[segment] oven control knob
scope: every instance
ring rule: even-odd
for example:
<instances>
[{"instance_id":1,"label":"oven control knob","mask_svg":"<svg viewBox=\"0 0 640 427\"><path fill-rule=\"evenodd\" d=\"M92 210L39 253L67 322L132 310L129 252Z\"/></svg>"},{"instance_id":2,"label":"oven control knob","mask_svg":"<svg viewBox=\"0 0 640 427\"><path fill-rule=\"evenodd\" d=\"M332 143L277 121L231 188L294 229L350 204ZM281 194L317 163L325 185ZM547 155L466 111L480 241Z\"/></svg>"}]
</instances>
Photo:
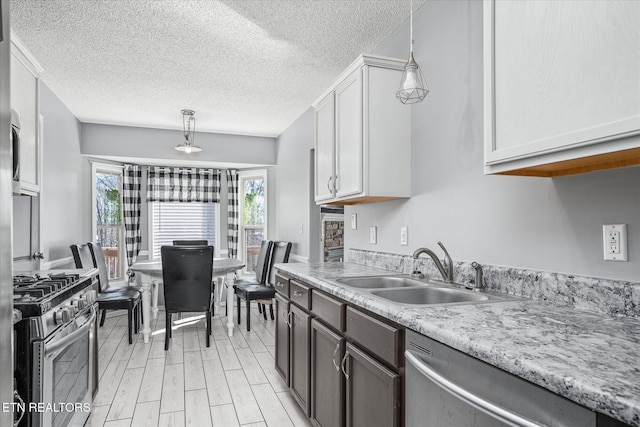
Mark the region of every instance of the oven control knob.
<instances>
[{"instance_id":1,"label":"oven control knob","mask_svg":"<svg viewBox=\"0 0 640 427\"><path fill-rule=\"evenodd\" d=\"M86 302L83 298L79 298L75 300L74 299L74 304L73 304L76 310L79 311L83 310L86 306Z\"/></svg>"},{"instance_id":2,"label":"oven control knob","mask_svg":"<svg viewBox=\"0 0 640 427\"><path fill-rule=\"evenodd\" d=\"M65 308L69 314L70 317L74 317L77 313L77 310L75 306L74 306L72 302L68 307Z\"/></svg>"},{"instance_id":3,"label":"oven control knob","mask_svg":"<svg viewBox=\"0 0 640 427\"><path fill-rule=\"evenodd\" d=\"M71 319L71 315L68 309L67 308L63 308L54 312L54 323L57 324L61 324L68 323Z\"/></svg>"},{"instance_id":4,"label":"oven control knob","mask_svg":"<svg viewBox=\"0 0 640 427\"><path fill-rule=\"evenodd\" d=\"M95 290L89 290L85 292L84 297L87 304L91 304L96 301L97 298Z\"/></svg>"}]
</instances>

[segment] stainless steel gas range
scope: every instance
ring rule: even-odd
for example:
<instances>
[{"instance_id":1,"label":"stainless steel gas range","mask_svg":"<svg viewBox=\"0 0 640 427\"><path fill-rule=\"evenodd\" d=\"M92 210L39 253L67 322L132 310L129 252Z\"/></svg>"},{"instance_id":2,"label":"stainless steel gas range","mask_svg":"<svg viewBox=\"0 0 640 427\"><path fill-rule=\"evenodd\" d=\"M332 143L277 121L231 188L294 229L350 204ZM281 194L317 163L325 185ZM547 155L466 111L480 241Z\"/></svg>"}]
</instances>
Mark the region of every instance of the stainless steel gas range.
<instances>
[{"instance_id":1,"label":"stainless steel gas range","mask_svg":"<svg viewBox=\"0 0 640 427\"><path fill-rule=\"evenodd\" d=\"M22 312L22 320L15 324L15 375L17 391L25 403L15 406L16 419L22 417L19 426L59 427L84 425L90 413L92 396L97 384L97 305L96 301L98 290L97 269L84 270L54 270L20 273L14 274L14 308Z\"/></svg>"}]
</instances>

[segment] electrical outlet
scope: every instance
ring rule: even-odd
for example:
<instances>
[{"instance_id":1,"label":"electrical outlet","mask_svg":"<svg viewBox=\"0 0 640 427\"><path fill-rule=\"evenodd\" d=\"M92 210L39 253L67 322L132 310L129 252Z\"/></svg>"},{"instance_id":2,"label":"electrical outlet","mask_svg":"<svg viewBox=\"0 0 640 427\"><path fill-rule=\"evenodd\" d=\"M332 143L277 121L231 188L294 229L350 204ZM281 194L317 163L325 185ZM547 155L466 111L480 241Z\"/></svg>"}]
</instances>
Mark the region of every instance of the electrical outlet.
<instances>
[{"instance_id":1,"label":"electrical outlet","mask_svg":"<svg viewBox=\"0 0 640 427\"><path fill-rule=\"evenodd\" d=\"M408 244L408 227L404 226L406 227L401 227L400 234L400 244L404 246L407 246Z\"/></svg>"},{"instance_id":2,"label":"electrical outlet","mask_svg":"<svg viewBox=\"0 0 640 427\"><path fill-rule=\"evenodd\" d=\"M370 236L369 240L370 244L376 244L377 242L377 227L375 226L371 226L370 229Z\"/></svg>"},{"instance_id":3,"label":"electrical outlet","mask_svg":"<svg viewBox=\"0 0 640 427\"><path fill-rule=\"evenodd\" d=\"M612 225L603 225L603 244L604 260L613 261L628 261L627 252L627 246L626 239L627 241L626 224L614 224Z\"/></svg>"},{"instance_id":4,"label":"electrical outlet","mask_svg":"<svg viewBox=\"0 0 640 427\"><path fill-rule=\"evenodd\" d=\"M354 213L352 214L351 215L351 229L353 230L357 230L357 215L358 214Z\"/></svg>"}]
</instances>

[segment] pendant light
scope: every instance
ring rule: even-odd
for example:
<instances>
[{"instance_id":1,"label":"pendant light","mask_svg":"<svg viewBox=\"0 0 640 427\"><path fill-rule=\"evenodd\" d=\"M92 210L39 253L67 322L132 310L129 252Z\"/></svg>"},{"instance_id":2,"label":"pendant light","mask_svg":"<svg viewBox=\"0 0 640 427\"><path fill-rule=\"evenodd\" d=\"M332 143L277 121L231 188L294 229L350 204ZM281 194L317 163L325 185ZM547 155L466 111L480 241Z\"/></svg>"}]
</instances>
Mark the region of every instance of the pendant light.
<instances>
[{"instance_id":1,"label":"pendant light","mask_svg":"<svg viewBox=\"0 0 640 427\"><path fill-rule=\"evenodd\" d=\"M195 137L195 111L187 109L183 109L181 112L183 116L183 134L185 139L184 143L176 146L175 149L186 153L199 152L202 150L199 146L193 144Z\"/></svg>"},{"instance_id":2,"label":"pendant light","mask_svg":"<svg viewBox=\"0 0 640 427\"><path fill-rule=\"evenodd\" d=\"M404 104L411 104L423 101L429 92L429 88L424 80L422 73L417 63L415 62L413 52L413 13L412 0L410 4L411 9L410 18L410 54L407 63L405 64L399 88L396 94L397 99Z\"/></svg>"}]
</instances>

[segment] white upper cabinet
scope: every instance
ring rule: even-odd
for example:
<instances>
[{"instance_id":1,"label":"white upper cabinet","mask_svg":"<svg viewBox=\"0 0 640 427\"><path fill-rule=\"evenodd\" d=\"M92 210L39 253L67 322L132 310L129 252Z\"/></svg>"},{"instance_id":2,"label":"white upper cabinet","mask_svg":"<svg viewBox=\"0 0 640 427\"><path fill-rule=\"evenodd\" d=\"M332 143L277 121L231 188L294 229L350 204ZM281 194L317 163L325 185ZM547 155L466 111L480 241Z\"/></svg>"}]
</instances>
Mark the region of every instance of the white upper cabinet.
<instances>
[{"instance_id":1,"label":"white upper cabinet","mask_svg":"<svg viewBox=\"0 0 640 427\"><path fill-rule=\"evenodd\" d=\"M358 204L410 197L411 191L411 107L400 103L395 97L405 61L368 55L363 55L357 59L313 105L315 112L315 203Z\"/></svg>"},{"instance_id":2,"label":"white upper cabinet","mask_svg":"<svg viewBox=\"0 0 640 427\"><path fill-rule=\"evenodd\" d=\"M631 165L640 164L640 1L541 1L535 0L505 1L485 0L484 6L485 150L485 173L543 176L558 176Z\"/></svg>"},{"instance_id":3,"label":"white upper cabinet","mask_svg":"<svg viewBox=\"0 0 640 427\"><path fill-rule=\"evenodd\" d=\"M14 181L14 193L30 195L36 195L40 190L41 166L40 160L41 156L41 119L39 113L39 97L38 93L39 77L42 72L42 68L12 31L11 36L11 106L19 115L20 122L19 145L19 181Z\"/></svg>"}]
</instances>

